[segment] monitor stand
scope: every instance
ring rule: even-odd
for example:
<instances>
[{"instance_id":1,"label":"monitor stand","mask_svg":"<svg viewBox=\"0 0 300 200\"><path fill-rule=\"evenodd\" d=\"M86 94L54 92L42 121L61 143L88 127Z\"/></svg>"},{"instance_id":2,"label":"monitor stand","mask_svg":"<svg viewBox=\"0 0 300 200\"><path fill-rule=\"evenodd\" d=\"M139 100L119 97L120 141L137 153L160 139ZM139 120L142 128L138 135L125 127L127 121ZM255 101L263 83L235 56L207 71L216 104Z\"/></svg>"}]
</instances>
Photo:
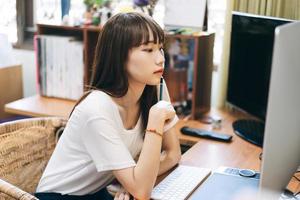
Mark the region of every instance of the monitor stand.
<instances>
[{"instance_id":1,"label":"monitor stand","mask_svg":"<svg viewBox=\"0 0 300 200\"><path fill-rule=\"evenodd\" d=\"M247 120L243 119L241 120L237 120L232 124L234 131L237 135L241 137L247 141L261 147L263 146L264 130L264 128L265 124L259 121L253 120Z\"/></svg>"}]
</instances>

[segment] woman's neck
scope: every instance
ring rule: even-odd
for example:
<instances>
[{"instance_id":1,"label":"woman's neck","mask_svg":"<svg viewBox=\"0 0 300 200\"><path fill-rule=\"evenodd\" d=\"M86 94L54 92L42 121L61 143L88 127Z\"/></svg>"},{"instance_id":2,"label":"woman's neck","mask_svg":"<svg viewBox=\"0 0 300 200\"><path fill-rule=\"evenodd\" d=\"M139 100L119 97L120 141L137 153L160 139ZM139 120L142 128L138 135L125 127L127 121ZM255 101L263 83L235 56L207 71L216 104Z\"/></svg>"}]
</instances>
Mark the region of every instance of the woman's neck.
<instances>
[{"instance_id":1,"label":"woman's neck","mask_svg":"<svg viewBox=\"0 0 300 200\"><path fill-rule=\"evenodd\" d=\"M139 105L139 101L141 97L145 87L145 84L143 84L135 82L129 82L129 85L127 93L123 97L119 98L114 98L114 99L118 104L124 108L131 108L136 106Z\"/></svg>"}]
</instances>

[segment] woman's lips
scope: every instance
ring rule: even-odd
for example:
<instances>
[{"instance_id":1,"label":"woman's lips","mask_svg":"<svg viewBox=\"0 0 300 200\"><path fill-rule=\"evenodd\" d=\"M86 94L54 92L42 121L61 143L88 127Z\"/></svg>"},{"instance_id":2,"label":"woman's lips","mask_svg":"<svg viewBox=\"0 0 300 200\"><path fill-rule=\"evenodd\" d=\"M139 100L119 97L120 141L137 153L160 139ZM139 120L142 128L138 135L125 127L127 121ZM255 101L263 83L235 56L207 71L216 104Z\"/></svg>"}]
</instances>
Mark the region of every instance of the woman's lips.
<instances>
[{"instance_id":1,"label":"woman's lips","mask_svg":"<svg viewBox=\"0 0 300 200\"><path fill-rule=\"evenodd\" d=\"M154 73L156 74L157 73L163 73L164 70L162 69L158 69L160 70L156 70Z\"/></svg>"}]
</instances>

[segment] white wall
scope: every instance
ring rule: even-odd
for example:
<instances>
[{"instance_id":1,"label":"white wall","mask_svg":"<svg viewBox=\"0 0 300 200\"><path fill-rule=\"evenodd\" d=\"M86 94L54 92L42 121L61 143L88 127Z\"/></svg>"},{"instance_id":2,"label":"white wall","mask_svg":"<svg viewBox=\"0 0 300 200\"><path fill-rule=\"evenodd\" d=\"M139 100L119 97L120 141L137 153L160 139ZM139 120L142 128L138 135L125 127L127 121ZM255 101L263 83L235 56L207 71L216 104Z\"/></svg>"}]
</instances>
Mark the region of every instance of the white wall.
<instances>
[{"instance_id":1,"label":"white wall","mask_svg":"<svg viewBox=\"0 0 300 200\"><path fill-rule=\"evenodd\" d=\"M24 97L28 97L37 94L36 83L36 68L35 64L34 51L28 50L13 49L13 56L16 60L16 63L20 63L22 65L23 77L23 87Z\"/></svg>"}]
</instances>

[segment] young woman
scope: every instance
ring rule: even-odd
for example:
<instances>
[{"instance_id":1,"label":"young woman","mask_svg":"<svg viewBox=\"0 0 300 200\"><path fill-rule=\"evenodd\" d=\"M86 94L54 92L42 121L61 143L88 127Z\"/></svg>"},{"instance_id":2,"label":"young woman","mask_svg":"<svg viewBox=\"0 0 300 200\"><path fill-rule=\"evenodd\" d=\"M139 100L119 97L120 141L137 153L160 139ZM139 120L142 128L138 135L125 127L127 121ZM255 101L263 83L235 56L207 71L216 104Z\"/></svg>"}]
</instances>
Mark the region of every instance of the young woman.
<instances>
[{"instance_id":1,"label":"young woman","mask_svg":"<svg viewBox=\"0 0 300 200\"><path fill-rule=\"evenodd\" d=\"M173 128L178 119L172 106L169 101L167 89L164 84L163 91L163 100L158 101L158 87L164 66L164 58L162 47L164 40L163 30L150 17L135 13L124 13L113 16L104 26L99 37L96 49L92 82L91 86L92 90L85 95L75 107L40 181L37 190L36 196L41 199L112 199L105 188L115 177L124 188L124 194L117 193L115 199L128 199L128 193L138 199L149 199L157 177L177 164L180 158L180 150L179 143ZM165 152L162 158L161 149Z\"/></svg>"}]
</instances>

